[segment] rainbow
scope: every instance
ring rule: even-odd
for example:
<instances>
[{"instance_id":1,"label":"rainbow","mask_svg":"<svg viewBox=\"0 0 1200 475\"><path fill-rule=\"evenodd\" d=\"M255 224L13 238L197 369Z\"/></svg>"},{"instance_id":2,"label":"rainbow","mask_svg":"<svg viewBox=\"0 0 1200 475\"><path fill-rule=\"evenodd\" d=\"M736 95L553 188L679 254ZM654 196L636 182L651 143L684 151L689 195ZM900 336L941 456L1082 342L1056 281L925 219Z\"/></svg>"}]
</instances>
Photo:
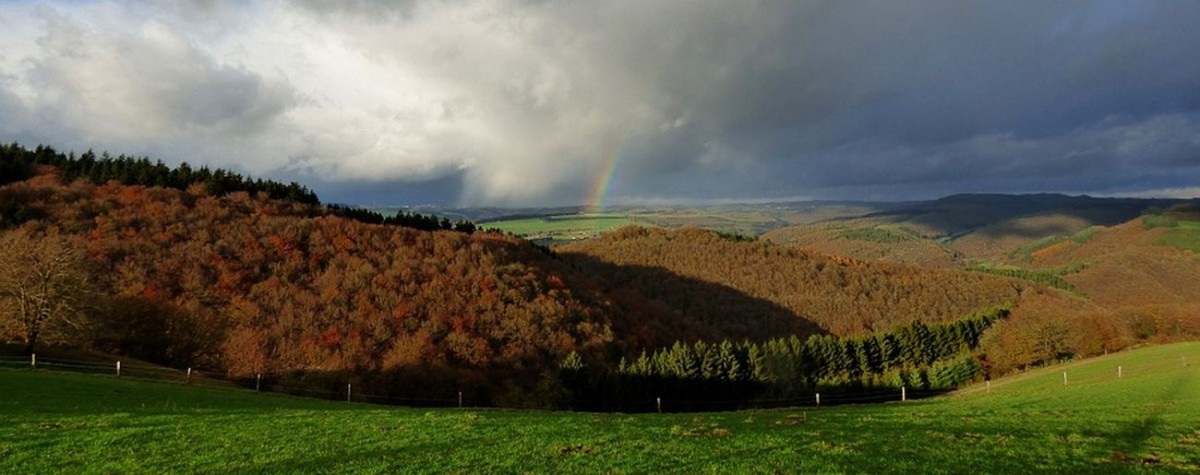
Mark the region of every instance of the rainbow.
<instances>
[{"instance_id":1,"label":"rainbow","mask_svg":"<svg viewBox=\"0 0 1200 475\"><path fill-rule=\"evenodd\" d=\"M604 204L614 176L618 168L628 141L626 135L606 154L598 167L593 179L585 206L585 212L592 213L603 213Z\"/></svg>"}]
</instances>

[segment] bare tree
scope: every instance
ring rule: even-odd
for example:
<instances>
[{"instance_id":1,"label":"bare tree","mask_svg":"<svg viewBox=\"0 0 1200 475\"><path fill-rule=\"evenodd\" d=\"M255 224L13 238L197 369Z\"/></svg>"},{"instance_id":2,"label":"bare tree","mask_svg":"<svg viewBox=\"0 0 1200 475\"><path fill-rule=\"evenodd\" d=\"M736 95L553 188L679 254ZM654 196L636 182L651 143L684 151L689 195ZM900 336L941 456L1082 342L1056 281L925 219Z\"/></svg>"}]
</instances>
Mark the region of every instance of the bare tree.
<instances>
[{"instance_id":1,"label":"bare tree","mask_svg":"<svg viewBox=\"0 0 1200 475\"><path fill-rule=\"evenodd\" d=\"M54 343L64 343L84 325L85 308L93 295L93 285L84 254L66 238L58 235L39 235L23 229L8 232L0 236L0 331L23 337L27 352L32 352L39 340Z\"/></svg>"}]
</instances>

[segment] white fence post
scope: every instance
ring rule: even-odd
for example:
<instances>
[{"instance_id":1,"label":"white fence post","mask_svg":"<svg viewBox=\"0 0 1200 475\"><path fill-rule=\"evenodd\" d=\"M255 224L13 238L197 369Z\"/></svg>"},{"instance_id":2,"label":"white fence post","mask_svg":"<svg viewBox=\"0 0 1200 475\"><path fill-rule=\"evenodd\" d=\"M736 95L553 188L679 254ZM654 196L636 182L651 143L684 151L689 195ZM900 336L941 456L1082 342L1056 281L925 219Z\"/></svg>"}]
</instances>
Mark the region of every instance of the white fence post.
<instances>
[{"instance_id":1,"label":"white fence post","mask_svg":"<svg viewBox=\"0 0 1200 475\"><path fill-rule=\"evenodd\" d=\"M192 374L192 368L188 366L187 371L186 381L189 385Z\"/></svg>"},{"instance_id":2,"label":"white fence post","mask_svg":"<svg viewBox=\"0 0 1200 475\"><path fill-rule=\"evenodd\" d=\"M121 363L118 359L118 361L116 361L116 376L119 377L120 377L121 373Z\"/></svg>"},{"instance_id":3,"label":"white fence post","mask_svg":"<svg viewBox=\"0 0 1200 475\"><path fill-rule=\"evenodd\" d=\"M36 368L36 354L31 354L31 368Z\"/></svg>"},{"instance_id":4,"label":"white fence post","mask_svg":"<svg viewBox=\"0 0 1200 475\"><path fill-rule=\"evenodd\" d=\"M901 391L901 401L907 401L906 388L905 386L902 386Z\"/></svg>"},{"instance_id":5,"label":"white fence post","mask_svg":"<svg viewBox=\"0 0 1200 475\"><path fill-rule=\"evenodd\" d=\"M815 393L816 407L818 407L818 409L821 405L821 400L820 393Z\"/></svg>"},{"instance_id":6,"label":"white fence post","mask_svg":"<svg viewBox=\"0 0 1200 475\"><path fill-rule=\"evenodd\" d=\"M351 383L348 383L347 386L347 402L351 402Z\"/></svg>"},{"instance_id":7,"label":"white fence post","mask_svg":"<svg viewBox=\"0 0 1200 475\"><path fill-rule=\"evenodd\" d=\"M656 397L656 402L657 412L662 414L662 410L661 397Z\"/></svg>"}]
</instances>

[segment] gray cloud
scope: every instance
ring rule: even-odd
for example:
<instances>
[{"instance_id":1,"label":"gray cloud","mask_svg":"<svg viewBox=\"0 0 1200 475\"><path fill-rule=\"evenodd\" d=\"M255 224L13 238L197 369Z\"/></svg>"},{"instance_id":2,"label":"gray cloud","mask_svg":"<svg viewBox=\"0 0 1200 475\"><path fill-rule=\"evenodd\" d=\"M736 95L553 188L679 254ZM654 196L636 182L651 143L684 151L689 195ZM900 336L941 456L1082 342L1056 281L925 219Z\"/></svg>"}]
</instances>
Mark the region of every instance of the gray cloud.
<instances>
[{"instance_id":1,"label":"gray cloud","mask_svg":"<svg viewBox=\"0 0 1200 475\"><path fill-rule=\"evenodd\" d=\"M0 131L20 139L164 155L169 159L236 164L252 172L313 181L340 195L366 182L376 203L394 186L396 199L411 201L413 189L468 204L554 204L583 202L615 156L620 156L610 191L615 200L791 197L900 199L969 191L1050 191L1132 193L1161 188L1186 189L1200 181L1200 49L1200 33L1191 24L1200 11L1194 2L776 1L729 2L543 1L164 2L147 0L129 3L49 3L43 8L0 7L0 22L41 25L0 34L0 87L0 105L26 111L0 119Z\"/></svg>"},{"instance_id":2,"label":"gray cloud","mask_svg":"<svg viewBox=\"0 0 1200 475\"><path fill-rule=\"evenodd\" d=\"M154 141L217 135L239 136L259 133L290 104L292 92L284 85L267 84L256 74L239 68L219 65L210 57L196 50L164 24L148 21L137 34L115 35L89 29L62 17L48 16L45 36L38 41L44 56L34 61L28 77L37 94L36 100L47 122L84 131L102 141L112 138L133 141Z\"/></svg>"}]
</instances>

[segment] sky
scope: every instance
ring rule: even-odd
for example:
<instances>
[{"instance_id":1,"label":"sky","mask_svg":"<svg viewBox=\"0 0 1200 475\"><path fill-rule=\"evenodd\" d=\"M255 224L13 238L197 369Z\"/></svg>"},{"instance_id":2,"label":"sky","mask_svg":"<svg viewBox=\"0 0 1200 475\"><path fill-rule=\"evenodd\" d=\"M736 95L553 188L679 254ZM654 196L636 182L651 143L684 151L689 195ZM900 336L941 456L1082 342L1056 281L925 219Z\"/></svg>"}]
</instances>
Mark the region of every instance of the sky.
<instances>
[{"instance_id":1,"label":"sky","mask_svg":"<svg viewBox=\"0 0 1200 475\"><path fill-rule=\"evenodd\" d=\"M598 0L291 0L0 1L0 140L81 152L87 149L229 168L251 175L307 184L326 201L370 205L542 206L592 204L685 203L819 199L910 200L973 192L1062 192L1071 194L1200 197L1200 2L1182 0L1044 1L914 0L910 1Z\"/></svg>"}]
</instances>

